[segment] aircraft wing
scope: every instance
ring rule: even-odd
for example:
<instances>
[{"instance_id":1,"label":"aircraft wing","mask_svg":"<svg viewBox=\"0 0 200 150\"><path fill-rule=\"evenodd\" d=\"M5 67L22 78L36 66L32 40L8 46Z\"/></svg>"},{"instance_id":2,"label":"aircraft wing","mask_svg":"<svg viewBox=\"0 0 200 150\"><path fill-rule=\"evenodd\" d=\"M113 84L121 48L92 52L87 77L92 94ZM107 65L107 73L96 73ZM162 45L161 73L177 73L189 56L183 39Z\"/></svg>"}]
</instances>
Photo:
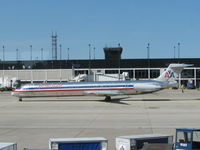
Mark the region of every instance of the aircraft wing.
<instances>
[{"instance_id":1,"label":"aircraft wing","mask_svg":"<svg viewBox=\"0 0 200 150\"><path fill-rule=\"evenodd\" d=\"M99 91L85 91L84 94L86 95L90 95L103 96L108 96L119 95L124 94L122 92L118 91L112 91L103 90Z\"/></svg>"}]
</instances>

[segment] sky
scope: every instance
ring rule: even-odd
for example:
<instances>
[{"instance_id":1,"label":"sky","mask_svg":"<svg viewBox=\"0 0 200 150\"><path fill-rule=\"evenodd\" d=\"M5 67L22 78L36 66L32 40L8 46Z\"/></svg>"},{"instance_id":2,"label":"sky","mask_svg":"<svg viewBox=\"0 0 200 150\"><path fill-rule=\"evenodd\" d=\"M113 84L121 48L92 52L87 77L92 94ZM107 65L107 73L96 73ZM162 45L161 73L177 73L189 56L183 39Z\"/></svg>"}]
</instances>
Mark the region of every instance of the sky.
<instances>
[{"instance_id":1,"label":"sky","mask_svg":"<svg viewBox=\"0 0 200 150\"><path fill-rule=\"evenodd\" d=\"M95 59L104 59L103 47L117 47L119 42L123 48L122 59L129 59L147 58L147 44L150 43L150 58L171 58L178 57L178 42L180 42L180 58L200 58L200 0L0 0L0 59L3 60L3 45L5 48L5 60L17 60L17 48L19 52L18 60L30 60L30 45L32 45L32 59L41 59L41 48L44 48L43 59L49 60L52 59L52 53L51 38L52 32L58 34L58 45L62 45L61 59L67 59L68 55L67 49L69 48L69 59L89 59L89 44L91 44L91 56L94 57L94 46L95 48ZM60 59L60 54L58 50L58 59ZM174 54L174 45L176 54Z\"/></svg>"}]
</instances>

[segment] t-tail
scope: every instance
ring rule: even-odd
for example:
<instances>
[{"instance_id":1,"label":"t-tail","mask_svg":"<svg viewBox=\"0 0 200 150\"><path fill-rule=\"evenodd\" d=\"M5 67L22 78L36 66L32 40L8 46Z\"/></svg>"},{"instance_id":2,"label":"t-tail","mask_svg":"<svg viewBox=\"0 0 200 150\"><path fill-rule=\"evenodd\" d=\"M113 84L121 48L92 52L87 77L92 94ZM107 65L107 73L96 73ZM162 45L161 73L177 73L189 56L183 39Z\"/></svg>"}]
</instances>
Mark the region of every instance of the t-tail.
<instances>
[{"instance_id":1,"label":"t-tail","mask_svg":"<svg viewBox=\"0 0 200 150\"><path fill-rule=\"evenodd\" d=\"M175 80L181 72L185 67L194 66L191 64L170 64L168 68L157 78L154 80L158 81L167 82L175 81Z\"/></svg>"}]
</instances>

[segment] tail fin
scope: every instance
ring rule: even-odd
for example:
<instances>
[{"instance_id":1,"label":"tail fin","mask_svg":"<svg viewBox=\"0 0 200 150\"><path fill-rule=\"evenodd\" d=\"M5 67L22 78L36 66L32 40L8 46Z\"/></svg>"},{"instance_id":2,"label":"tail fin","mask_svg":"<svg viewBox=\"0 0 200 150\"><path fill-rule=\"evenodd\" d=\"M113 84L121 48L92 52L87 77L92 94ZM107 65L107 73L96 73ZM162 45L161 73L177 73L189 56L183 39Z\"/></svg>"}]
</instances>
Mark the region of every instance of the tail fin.
<instances>
[{"instance_id":1,"label":"tail fin","mask_svg":"<svg viewBox=\"0 0 200 150\"><path fill-rule=\"evenodd\" d=\"M194 66L191 64L170 64L168 68L157 78L154 80L161 81L174 81L185 67Z\"/></svg>"}]
</instances>

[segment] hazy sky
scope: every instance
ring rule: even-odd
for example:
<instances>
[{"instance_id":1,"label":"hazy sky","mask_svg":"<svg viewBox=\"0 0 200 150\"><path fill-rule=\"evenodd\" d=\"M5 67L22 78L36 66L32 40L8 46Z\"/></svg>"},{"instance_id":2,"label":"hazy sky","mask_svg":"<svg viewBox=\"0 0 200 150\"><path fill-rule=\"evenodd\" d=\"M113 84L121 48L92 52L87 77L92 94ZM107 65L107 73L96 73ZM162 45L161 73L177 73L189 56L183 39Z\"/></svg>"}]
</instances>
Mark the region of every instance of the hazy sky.
<instances>
[{"instance_id":1,"label":"hazy sky","mask_svg":"<svg viewBox=\"0 0 200 150\"><path fill-rule=\"evenodd\" d=\"M174 58L174 46L176 46L176 58L177 56L177 43L181 42L181 57L187 58L192 57L196 58L200 57L200 0L0 0L0 57L2 60L2 47L5 46L5 60L16 60L16 49L20 50L20 59L26 60L30 60L30 45L33 45L33 59L41 59L41 53L40 49L44 48L44 59L51 59L51 36L52 32L57 32L58 38L58 44L62 44L62 59L67 59L67 48L70 48L70 59L88 59L88 45L89 43L96 48L96 58L100 59L104 58L103 47L108 46L115 47L120 43L124 50L121 58L147 58L147 43L150 43L150 58Z\"/></svg>"}]
</instances>

